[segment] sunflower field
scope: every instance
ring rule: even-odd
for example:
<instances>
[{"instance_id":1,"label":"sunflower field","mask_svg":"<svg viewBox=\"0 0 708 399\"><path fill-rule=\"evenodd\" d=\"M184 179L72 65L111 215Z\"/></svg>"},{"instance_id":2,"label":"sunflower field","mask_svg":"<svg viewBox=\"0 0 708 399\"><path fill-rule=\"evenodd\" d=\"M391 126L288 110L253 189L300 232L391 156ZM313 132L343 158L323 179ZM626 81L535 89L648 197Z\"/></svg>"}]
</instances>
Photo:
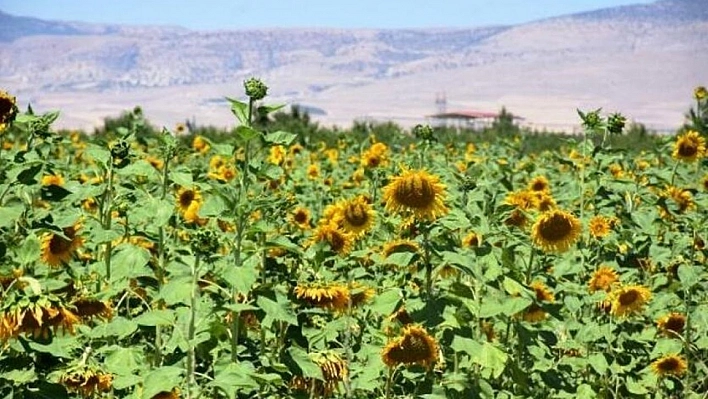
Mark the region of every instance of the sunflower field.
<instances>
[{"instance_id":1,"label":"sunflower field","mask_svg":"<svg viewBox=\"0 0 708 399\"><path fill-rule=\"evenodd\" d=\"M621 114L578 112L583 137L563 142L556 151L523 151L525 137L517 136L477 145L463 140L440 143L436 129L421 125L401 137L342 135L325 143L305 139L302 133L258 128L257 120L278 114L280 107L266 104L267 87L258 79L248 79L243 100L227 98L239 126L215 139L185 131L184 126L151 135L141 134L145 123L138 108L109 137L57 132L52 127L58 113L19 112L14 96L0 90L0 398L425 398L707 398L708 386L708 161L708 92L697 87L686 124L673 136L653 138L655 145L646 151L614 148L612 138L623 134L625 119Z\"/></svg>"}]
</instances>

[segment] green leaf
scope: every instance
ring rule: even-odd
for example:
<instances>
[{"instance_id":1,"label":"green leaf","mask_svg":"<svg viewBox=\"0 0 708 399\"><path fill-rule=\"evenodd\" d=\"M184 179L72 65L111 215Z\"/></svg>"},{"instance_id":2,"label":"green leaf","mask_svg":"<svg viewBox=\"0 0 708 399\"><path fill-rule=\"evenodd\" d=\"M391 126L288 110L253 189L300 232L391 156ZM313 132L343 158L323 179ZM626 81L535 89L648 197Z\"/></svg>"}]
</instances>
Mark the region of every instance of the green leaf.
<instances>
[{"instance_id":1,"label":"green leaf","mask_svg":"<svg viewBox=\"0 0 708 399\"><path fill-rule=\"evenodd\" d=\"M650 357L653 358L659 358L659 357L671 354L676 354L681 352L683 347L681 341L673 339L659 339L656 344L651 353Z\"/></svg>"},{"instance_id":2,"label":"green leaf","mask_svg":"<svg viewBox=\"0 0 708 399\"><path fill-rule=\"evenodd\" d=\"M41 245L39 239L33 234L29 234L25 239L21 246L17 250L17 260L23 265L28 265L33 263L39 258L40 250Z\"/></svg>"},{"instance_id":3,"label":"green leaf","mask_svg":"<svg viewBox=\"0 0 708 399\"><path fill-rule=\"evenodd\" d=\"M287 105L285 104L275 104L273 105L263 105L258 107L257 109L260 115L267 115L282 109Z\"/></svg>"},{"instance_id":4,"label":"green leaf","mask_svg":"<svg viewBox=\"0 0 708 399\"><path fill-rule=\"evenodd\" d=\"M291 145L293 141L297 138L297 135L295 134L283 131L277 131L268 134L264 137L265 141L272 144L277 145L282 145L287 146Z\"/></svg>"},{"instance_id":5,"label":"green leaf","mask_svg":"<svg viewBox=\"0 0 708 399\"><path fill-rule=\"evenodd\" d=\"M587 359L589 364L598 374L603 375L607 372L609 366L603 354L597 353L590 355Z\"/></svg>"},{"instance_id":6,"label":"green leaf","mask_svg":"<svg viewBox=\"0 0 708 399\"><path fill-rule=\"evenodd\" d=\"M402 297L399 289L395 288L387 290L376 296L374 301L370 307L372 311L380 315L387 316L393 313Z\"/></svg>"},{"instance_id":7,"label":"green leaf","mask_svg":"<svg viewBox=\"0 0 708 399\"><path fill-rule=\"evenodd\" d=\"M173 388L181 386L183 369L182 367L165 366L149 372L145 377L144 382L143 399L149 399L162 392L170 392Z\"/></svg>"},{"instance_id":8,"label":"green leaf","mask_svg":"<svg viewBox=\"0 0 708 399\"><path fill-rule=\"evenodd\" d=\"M692 287L700 281L700 273L699 269L695 266L691 265L679 265L677 273L678 277L685 289L688 289Z\"/></svg>"},{"instance_id":9,"label":"green leaf","mask_svg":"<svg viewBox=\"0 0 708 399\"><path fill-rule=\"evenodd\" d=\"M243 125L236 127L235 131L238 138L244 143L249 141L259 136L259 132L250 127Z\"/></svg>"},{"instance_id":10,"label":"green leaf","mask_svg":"<svg viewBox=\"0 0 708 399\"><path fill-rule=\"evenodd\" d=\"M190 276L178 276L180 277L175 277L169 280L160 290L159 298L163 299L168 307L174 305L181 303L186 305L189 304L193 288Z\"/></svg>"},{"instance_id":11,"label":"green leaf","mask_svg":"<svg viewBox=\"0 0 708 399\"><path fill-rule=\"evenodd\" d=\"M33 185L37 183L36 176L42 169L42 164L36 164L28 167L23 170L17 175L16 179L20 182L25 185Z\"/></svg>"},{"instance_id":12,"label":"green leaf","mask_svg":"<svg viewBox=\"0 0 708 399\"><path fill-rule=\"evenodd\" d=\"M216 217L220 216L225 213L227 209L226 205L224 201L221 197L217 196L209 196L206 200L202 206L199 211L199 215L205 217Z\"/></svg>"},{"instance_id":13,"label":"green leaf","mask_svg":"<svg viewBox=\"0 0 708 399\"><path fill-rule=\"evenodd\" d=\"M98 338L115 337L118 339L123 339L133 334L138 329L138 324L133 320L129 320L121 316L117 316L107 323L103 323L96 327L91 332L91 337Z\"/></svg>"},{"instance_id":14,"label":"green leaf","mask_svg":"<svg viewBox=\"0 0 708 399\"><path fill-rule=\"evenodd\" d=\"M259 384L252 378L254 371L250 363L229 363L226 367L220 370L216 369L216 374L213 380L208 384L222 390L227 394L229 398L236 398L236 393L247 394L260 388Z\"/></svg>"},{"instance_id":15,"label":"green leaf","mask_svg":"<svg viewBox=\"0 0 708 399\"><path fill-rule=\"evenodd\" d=\"M298 325L297 318L290 308L287 307L288 303L280 303L273 301L266 297L262 296L257 299L257 304L266 314L266 316L276 320L286 322L292 325Z\"/></svg>"},{"instance_id":16,"label":"green leaf","mask_svg":"<svg viewBox=\"0 0 708 399\"><path fill-rule=\"evenodd\" d=\"M150 269L146 267L151 258L151 254L147 249L130 244L122 244L117 247L111 258L111 280L115 282L123 280L121 279L144 276L152 276L153 274Z\"/></svg>"},{"instance_id":17,"label":"green leaf","mask_svg":"<svg viewBox=\"0 0 708 399\"><path fill-rule=\"evenodd\" d=\"M175 315L173 311L169 310L159 309L155 309L142 314L134 319L137 324L147 326L155 326L160 325L165 326L172 325L175 321Z\"/></svg>"},{"instance_id":18,"label":"green leaf","mask_svg":"<svg viewBox=\"0 0 708 399\"><path fill-rule=\"evenodd\" d=\"M236 116L239 122L243 125L248 124L249 120L248 111L249 104L232 98L226 97L226 100L231 103L231 109L232 113Z\"/></svg>"},{"instance_id":19,"label":"green leaf","mask_svg":"<svg viewBox=\"0 0 708 399\"><path fill-rule=\"evenodd\" d=\"M79 349L77 341L73 336L63 336L59 335L54 337L51 343L45 345L33 341L29 341L29 345L32 350L39 352L51 354L54 357L58 358L71 359L75 359L74 351Z\"/></svg>"},{"instance_id":20,"label":"green leaf","mask_svg":"<svg viewBox=\"0 0 708 399\"><path fill-rule=\"evenodd\" d=\"M84 154L96 161L98 163L105 166L110 162L111 156L110 151L102 147L90 143L84 151Z\"/></svg>"},{"instance_id":21,"label":"green leaf","mask_svg":"<svg viewBox=\"0 0 708 399\"><path fill-rule=\"evenodd\" d=\"M323 378L321 370L319 366L313 362L306 351L296 346L292 346L288 349L288 353L291 357L300 370L300 375L311 378L321 379Z\"/></svg>"},{"instance_id":22,"label":"green leaf","mask_svg":"<svg viewBox=\"0 0 708 399\"><path fill-rule=\"evenodd\" d=\"M9 227L13 225L19 218L23 211L23 208L19 206L12 206L8 207L0 207L0 228Z\"/></svg>"},{"instance_id":23,"label":"green leaf","mask_svg":"<svg viewBox=\"0 0 708 399\"><path fill-rule=\"evenodd\" d=\"M191 189L194 184L191 172L177 171L171 171L169 175L171 180L180 187L187 188Z\"/></svg>"},{"instance_id":24,"label":"green leaf","mask_svg":"<svg viewBox=\"0 0 708 399\"><path fill-rule=\"evenodd\" d=\"M113 346L106 349L106 354L104 362L107 371L113 374L120 375L129 375L143 367L145 359L142 349L137 347L127 347Z\"/></svg>"},{"instance_id":25,"label":"green leaf","mask_svg":"<svg viewBox=\"0 0 708 399\"><path fill-rule=\"evenodd\" d=\"M397 252L388 256L384 261L387 264L402 267L406 267L410 265L413 260L417 255L411 252Z\"/></svg>"},{"instance_id":26,"label":"green leaf","mask_svg":"<svg viewBox=\"0 0 708 399\"><path fill-rule=\"evenodd\" d=\"M473 362L482 366L483 368L482 374L486 377L491 376L497 378L501 375L505 368L508 357L506 353L495 346L485 341L477 355L472 358Z\"/></svg>"},{"instance_id":27,"label":"green leaf","mask_svg":"<svg viewBox=\"0 0 708 399\"><path fill-rule=\"evenodd\" d=\"M457 335L453 339L451 344L451 348L456 352L460 352L465 353L471 356L474 356L480 352L483 346L475 340Z\"/></svg>"},{"instance_id":28,"label":"green leaf","mask_svg":"<svg viewBox=\"0 0 708 399\"><path fill-rule=\"evenodd\" d=\"M579 399L593 399L597 398L597 395L590 385L586 384L580 384L576 392L576 398Z\"/></svg>"},{"instance_id":29,"label":"green leaf","mask_svg":"<svg viewBox=\"0 0 708 399\"><path fill-rule=\"evenodd\" d=\"M36 380L37 376L34 369L23 369L21 370L13 370L3 373L1 378L12 382L18 385L26 384L27 383Z\"/></svg>"},{"instance_id":30,"label":"green leaf","mask_svg":"<svg viewBox=\"0 0 708 399\"><path fill-rule=\"evenodd\" d=\"M628 391L633 394L640 395L645 395L649 393L650 391L646 389L642 383L635 380L631 378L627 378L626 381L626 386Z\"/></svg>"},{"instance_id":31,"label":"green leaf","mask_svg":"<svg viewBox=\"0 0 708 399\"><path fill-rule=\"evenodd\" d=\"M251 262L247 261L240 267L235 267L229 264L223 272L222 276L230 286L236 289L237 293L245 294L249 292L258 279L258 272L256 268L256 263L252 261ZM254 257L248 258L257 261L257 257Z\"/></svg>"}]
</instances>

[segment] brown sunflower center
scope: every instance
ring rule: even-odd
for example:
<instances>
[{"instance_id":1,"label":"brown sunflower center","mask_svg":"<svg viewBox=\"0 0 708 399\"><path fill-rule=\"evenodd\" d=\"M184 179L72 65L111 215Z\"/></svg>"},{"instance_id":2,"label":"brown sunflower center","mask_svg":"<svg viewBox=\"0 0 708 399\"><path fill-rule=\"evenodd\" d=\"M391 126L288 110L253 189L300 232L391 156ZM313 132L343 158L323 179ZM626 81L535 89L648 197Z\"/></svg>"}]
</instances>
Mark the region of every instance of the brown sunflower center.
<instances>
[{"instance_id":1,"label":"brown sunflower center","mask_svg":"<svg viewBox=\"0 0 708 399\"><path fill-rule=\"evenodd\" d=\"M333 251L338 252L342 250L346 246L346 241L344 237L340 233L336 231L332 231L327 235L327 240L330 246Z\"/></svg>"},{"instance_id":2,"label":"brown sunflower center","mask_svg":"<svg viewBox=\"0 0 708 399\"><path fill-rule=\"evenodd\" d=\"M545 183L541 181L537 181L533 183L531 187L532 191L542 191L546 190L547 187Z\"/></svg>"},{"instance_id":3,"label":"brown sunflower center","mask_svg":"<svg viewBox=\"0 0 708 399\"><path fill-rule=\"evenodd\" d=\"M620 294L619 299L619 303L623 306L627 306L631 305L635 303L639 300L639 294L636 290L631 290Z\"/></svg>"},{"instance_id":4,"label":"brown sunflower center","mask_svg":"<svg viewBox=\"0 0 708 399\"><path fill-rule=\"evenodd\" d=\"M658 364L658 368L663 371L666 372L672 372L677 370L681 367L680 366L678 359L674 358L667 358L662 361Z\"/></svg>"},{"instance_id":5,"label":"brown sunflower center","mask_svg":"<svg viewBox=\"0 0 708 399\"><path fill-rule=\"evenodd\" d=\"M71 247L72 241L68 240L56 235L52 235L49 245L50 252L53 254L61 254L65 253L69 251Z\"/></svg>"},{"instance_id":6,"label":"brown sunflower center","mask_svg":"<svg viewBox=\"0 0 708 399\"><path fill-rule=\"evenodd\" d=\"M348 223L354 226L363 226L368 222L369 218L366 207L362 204L352 204L347 207L345 211L345 217Z\"/></svg>"},{"instance_id":7,"label":"brown sunflower center","mask_svg":"<svg viewBox=\"0 0 708 399\"><path fill-rule=\"evenodd\" d=\"M429 359L433 357L432 351L426 340L422 337L418 335L406 335L401 345L404 353L407 357L409 362L415 362Z\"/></svg>"},{"instance_id":8,"label":"brown sunflower center","mask_svg":"<svg viewBox=\"0 0 708 399\"><path fill-rule=\"evenodd\" d=\"M695 156L698 152L698 146L696 142L688 140L690 141L684 141L679 144L678 152L679 156L684 157L691 157Z\"/></svg>"},{"instance_id":9,"label":"brown sunflower center","mask_svg":"<svg viewBox=\"0 0 708 399\"><path fill-rule=\"evenodd\" d=\"M4 123L11 115L10 115L13 109L14 104L10 99L3 96L0 96L0 123Z\"/></svg>"},{"instance_id":10,"label":"brown sunflower center","mask_svg":"<svg viewBox=\"0 0 708 399\"><path fill-rule=\"evenodd\" d=\"M664 327L667 330L673 331L677 333L683 332L682 331L685 325L685 321L682 317L676 316L671 316L667 321Z\"/></svg>"},{"instance_id":11,"label":"brown sunflower center","mask_svg":"<svg viewBox=\"0 0 708 399\"><path fill-rule=\"evenodd\" d=\"M307 222L308 220L308 216L306 212L301 210L300 210L295 213L294 218L295 222L299 224L303 224Z\"/></svg>"},{"instance_id":12,"label":"brown sunflower center","mask_svg":"<svg viewBox=\"0 0 708 399\"><path fill-rule=\"evenodd\" d=\"M184 207L188 207L192 202L195 198L195 193L191 190L187 190L180 195L179 201L181 206Z\"/></svg>"},{"instance_id":13,"label":"brown sunflower center","mask_svg":"<svg viewBox=\"0 0 708 399\"><path fill-rule=\"evenodd\" d=\"M562 215L553 215L548 219L544 220L540 225L539 233L544 240L549 241L559 241L565 239L572 231L573 227L570 220Z\"/></svg>"},{"instance_id":14,"label":"brown sunflower center","mask_svg":"<svg viewBox=\"0 0 708 399\"><path fill-rule=\"evenodd\" d=\"M405 206L418 209L427 207L433 203L435 199L435 190L431 182L420 176L410 176L412 177L405 178L396 188L394 195L397 202Z\"/></svg>"}]
</instances>

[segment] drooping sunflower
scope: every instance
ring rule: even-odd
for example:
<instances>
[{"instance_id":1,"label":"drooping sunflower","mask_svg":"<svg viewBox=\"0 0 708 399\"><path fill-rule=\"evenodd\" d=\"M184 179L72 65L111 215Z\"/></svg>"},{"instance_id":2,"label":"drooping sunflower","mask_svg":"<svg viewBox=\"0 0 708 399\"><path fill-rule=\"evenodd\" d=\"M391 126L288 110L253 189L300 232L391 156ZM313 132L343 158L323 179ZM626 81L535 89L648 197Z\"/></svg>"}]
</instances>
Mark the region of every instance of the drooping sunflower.
<instances>
[{"instance_id":1,"label":"drooping sunflower","mask_svg":"<svg viewBox=\"0 0 708 399\"><path fill-rule=\"evenodd\" d=\"M329 284L325 285L317 284L307 284L303 285L297 285L294 290L296 297L312 306L323 308L340 312L344 312L349 308L350 295L350 291L345 285L339 284Z\"/></svg>"},{"instance_id":2,"label":"drooping sunflower","mask_svg":"<svg viewBox=\"0 0 708 399\"><path fill-rule=\"evenodd\" d=\"M72 302L72 306L76 309L75 314L82 318L86 318L99 317L105 319L111 319L113 315L113 310L110 304L106 302L88 298L82 298Z\"/></svg>"},{"instance_id":3,"label":"drooping sunflower","mask_svg":"<svg viewBox=\"0 0 708 399\"><path fill-rule=\"evenodd\" d=\"M677 213L684 213L689 210L695 207L695 204L693 200L693 197L690 191L673 186L668 186L662 194L662 197L672 200L677 206Z\"/></svg>"},{"instance_id":4,"label":"drooping sunflower","mask_svg":"<svg viewBox=\"0 0 708 399\"><path fill-rule=\"evenodd\" d=\"M320 223L310 240L311 243L322 242L328 244L330 250L341 255L347 254L351 249L354 240L352 235L340 229L338 225L333 223Z\"/></svg>"},{"instance_id":5,"label":"drooping sunflower","mask_svg":"<svg viewBox=\"0 0 708 399\"><path fill-rule=\"evenodd\" d=\"M291 219L294 224L299 228L303 230L309 230L311 227L311 218L310 211L306 208L302 207L298 207L291 213Z\"/></svg>"},{"instance_id":6,"label":"drooping sunflower","mask_svg":"<svg viewBox=\"0 0 708 399\"><path fill-rule=\"evenodd\" d=\"M385 188L383 198L385 202L386 211L400 213L412 213L416 218L432 221L443 215L447 214L448 210L444 202L446 197L445 186L440 181L439 177L422 170L405 170L401 175L393 177Z\"/></svg>"},{"instance_id":7,"label":"drooping sunflower","mask_svg":"<svg viewBox=\"0 0 708 399\"><path fill-rule=\"evenodd\" d=\"M439 355L439 347L437 341L426 330L419 326L415 325L407 325L403 328L402 335L391 341L384 347L381 354L383 362L390 367L394 367L400 364L405 365L409 365L418 364L425 367L431 367L437 362Z\"/></svg>"},{"instance_id":8,"label":"drooping sunflower","mask_svg":"<svg viewBox=\"0 0 708 399\"><path fill-rule=\"evenodd\" d=\"M700 135L697 131L689 130L685 134L678 136L674 144L674 149L672 155L676 159L687 162L694 162L699 159L704 157L706 152L706 143L705 138Z\"/></svg>"},{"instance_id":9,"label":"drooping sunflower","mask_svg":"<svg viewBox=\"0 0 708 399\"><path fill-rule=\"evenodd\" d=\"M16 103L16 98L4 91L0 90L0 132L4 131L7 126L13 122L18 112L18 109Z\"/></svg>"},{"instance_id":10,"label":"drooping sunflower","mask_svg":"<svg viewBox=\"0 0 708 399\"><path fill-rule=\"evenodd\" d=\"M74 253L83 243L83 238L77 235L81 227L79 224L61 229L64 236L54 233L46 233L42 239L41 248L41 258L43 262L53 267L60 266L70 261Z\"/></svg>"},{"instance_id":11,"label":"drooping sunflower","mask_svg":"<svg viewBox=\"0 0 708 399\"><path fill-rule=\"evenodd\" d=\"M530 284L530 288L534 291L535 297L537 302L555 303L555 297L548 287L543 282L535 281ZM539 304L535 303L524 310L522 314L523 320L533 323L545 320L547 316L546 312Z\"/></svg>"},{"instance_id":12,"label":"drooping sunflower","mask_svg":"<svg viewBox=\"0 0 708 399\"><path fill-rule=\"evenodd\" d=\"M466 248L473 248L478 247L481 245L482 241L482 237L481 235L474 232L469 232L462 240L462 246Z\"/></svg>"},{"instance_id":13,"label":"drooping sunflower","mask_svg":"<svg viewBox=\"0 0 708 399\"><path fill-rule=\"evenodd\" d=\"M619 278L616 271L610 267L606 266L601 266L594 272L588 284L589 293L593 293L597 291L602 291L609 292L614 284L618 282Z\"/></svg>"},{"instance_id":14,"label":"drooping sunflower","mask_svg":"<svg viewBox=\"0 0 708 399\"><path fill-rule=\"evenodd\" d=\"M382 252L382 257L386 258L395 253L407 252L412 253L420 253L420 246L417 242L410 240L399 239L385 243Z\"/></svg>"},{"instance_id":15,"label":"drooping sunflower","mask_svg":"<svg viewBox=\"0 0 708 399\"><path fill-rule=\"evenodd\" d=\"M546 302L553 303L555 302L555 298L553 294L547 286L543 282L535 281L530 284L530 288L534 291L537 301L542 302Z\"/></svg>"},{"instance_id":16,"label":"drooping sunflower","mask_svg":"<svg viewBox=\"0 0 708 399\"><path fill-rule=\"evenodd\" d=\"M650 290L643 286L633 285L631 286L621 286L613 290L609 295L609 301L611 304L611 314L618 317L623 317L641 312L645 304L650 300L652 295Z\"/></svg>"},{"instance_id":17,"label":"drooping sunflower","mask_svg":"<svg viewBox=\"0 0 708 399\"><path fill-rule=\"evenodd\" d=\"M376 292L373 288L363 285L357 282L353 282L350 286L349 289L352 308L356 308L363 304L368 303L374 296Z\"/></svg>"},{"instance_id":18,"label":"drooping sunflower","mask_svg":"<svg viewBox=\"0 0 708 399\"><path fill-rule=\"evenodd\" d=\"M372 228L375 217L375 213L371 205L364 196L359 196L347 201L343 201L340 205L341 224L343 229L357 238L362 236Z\"/></svg>"},{"instance_id":19,"label":"drooping sunflower","mask_svg":"<svg viewBox=\"0 0 708 399\"><path fill-rule=\"evenodd\" d=\"M151 397L153 398L150 399L179 399L180 397L180 393L179 389L175 388L174 388L170 391L163 391Z\"/></svg>"},{"instance_id":20,"label":"drooping sunflower","mask_svg":"<svg viewBox=\"0 0 708 399\"><path fill-rule=\"evenodd\" d=\"M539 247L545 252L553 252L560 253L566 251L573 245L580 235L581 231L581 225L578 219L573 215L564 211L558 210L551 210L540 215L537 219L532 228L531 236L535 245Z\"/></svg>"},{"instance_id":21,"label":"drooping sunflower","mask_svg":"<svg viewBox=\"0 0 708 399\"><path fill-rule=\"evenodd\" d=\"M601 215L597 215L592 218L589 222L588 228L590 233L594 238L599 239L606 237L611 232L612 226L612 219Z\"/></svg>"},{"instance_id":22,"label":"drooping sunflower","mask_svg":"<svg viewBox=\"0 0 708 399\"><path fill-rule=\"evenodd\" d=\"M672 337L676 337L683 333L683 331L686 325L686 317L684 314L673 312L662 317L657 320L657 326L661 332L665 335Z\"/></svg>"},{"instance_id":23,"label":"drooping sunflower","mask_svg":"<svg viewBox=\"0 0 708 399\"><path fill-rule=\"evenodd\" d=\"M686 373L688 367L685 359L681 356L677 354L670 354L672 355L667 355L660 358L651 363L651 369L658 377L673 376L679 377Z\"/></svg>"},{"instance_id":24,"label":"drooping sunflower","mask_svg":"<svg viewBox=\"0 0 708 399\"><path fill-rule=\"evenodd\" d=\"M62 375L59 382L70 392L76 392L85 397L92 397L95 393L107 392L111 390L113 378L110 374L105 373L95 368L85 367L86 368L72 370Z\"/></svg>"},{"instance_id":25,"label":"drooping sunflower","mask_svg":"<svg viewBox=\"0 0 708 399\"><path fill-rule=\"evenodd\" d=\"M42 177L41 181L41 185L44 186L63 186L65 182L64 178L60 175L56 174L51 174L53 175L46 175Z\"/></svg>"}]
</instances>

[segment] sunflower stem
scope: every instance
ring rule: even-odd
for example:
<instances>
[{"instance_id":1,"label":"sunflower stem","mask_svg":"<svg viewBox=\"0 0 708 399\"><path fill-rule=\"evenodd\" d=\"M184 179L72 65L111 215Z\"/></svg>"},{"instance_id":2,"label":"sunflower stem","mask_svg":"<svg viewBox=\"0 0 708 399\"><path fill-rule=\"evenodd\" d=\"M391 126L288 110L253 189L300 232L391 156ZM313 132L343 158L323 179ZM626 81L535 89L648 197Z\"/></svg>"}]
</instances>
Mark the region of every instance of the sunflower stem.
<instances>
[{"instance_id":1,"label":"sunflower stem","mask_svg":"<svg viewBox=\"0 0 708 399\"><path fill-rule=\"evenodd\" d=\"M163 284L166 266L165 233L164 226L160 225L158 229L158 266L155 271L157 279L158 291L160 291ZM169 183L169 162L172 156L171 150L167 150L163 159L162 184L160 196L160 200L162 201L166 199ZM155 347L156 351L155 356L156 356L155 363L158 368L161 364L162 358L162 330L161 325L157 325L156 330Z\"/></svg>"},{"instance_id":2,"label":"sunflower stem","mask_svg":"<svg viewBox=\"0 0 708 399\"><path fill-rule=\"evenodd\" d=\"M188 399L192 398L194 393L196 373L196 358L194 341L196 328L196 314L198 287L198 271L200 264L200 256L197 255L191 269L192 281L190 297L190 316L188 328L188 347L187 370L188 385L187 396Z\"/></svg>"},{"instance_id":3,"label":"sunflower stem","mask_svg":"<svg viewBox=\"0 0 708 399\"><path fill-rule=\"evenodd\" d=\"M680 162L678 161L676 161L671 175L670 184L672 186L674 186L675 179L677 172L678 167Z\"/></svg>"},{"instance_id":4,"label":"sunflower stem","mask_svg":"<svg viewBox=\"0 0 708 399\"><path fill-rule=\"evenodd\" d=\"M113 168L113 162L111 159L108 164L107 175L107 189L104 191L102 204L103 208L103 226L105 230L111 230L112 214L112 201L114 177ZM107 281L110 282L111 278L111 266L112 242L108 241L106 244L106 251L104 256L106 276Z\"/></svg>"},{"instance_id":5,"label":"sunflower stem","mask_svg":"<svg viewBox=\"0 0 708 399\"><path fill-rule=\"evenodd\" d=\"M395 371L394 367L389 366L391 367L388 367L388 375L386 380L385 391L385 397L386 399L390 399L391 397L391 390L393 378Z\"/></svg>"},{"instance_id":6,"label":"sunflower stem","mask_svg":"<svg viewBox=\"0 0 708 399\"><path fill-rule=\"evenodd\" d=\"M536 252L535 249L532 245L530 249L530 254L526 272L525 279L526 284L530 284L533 270L533 264L535 252Z\"/></svg>"},{"instance_id":7,"label":"sunflower stem","mask_svg":"<svg viewBox=\"0 0 708 399\"><path fill-rule=\"evenodd\" d=\"M423 230L424 246L425 263L426 283L426 291L428 299L432 299L433 292L432 270L432 266L430 252L429 230L428 227L430 227L426 225Z\"/></svg>"}]
</instances>

